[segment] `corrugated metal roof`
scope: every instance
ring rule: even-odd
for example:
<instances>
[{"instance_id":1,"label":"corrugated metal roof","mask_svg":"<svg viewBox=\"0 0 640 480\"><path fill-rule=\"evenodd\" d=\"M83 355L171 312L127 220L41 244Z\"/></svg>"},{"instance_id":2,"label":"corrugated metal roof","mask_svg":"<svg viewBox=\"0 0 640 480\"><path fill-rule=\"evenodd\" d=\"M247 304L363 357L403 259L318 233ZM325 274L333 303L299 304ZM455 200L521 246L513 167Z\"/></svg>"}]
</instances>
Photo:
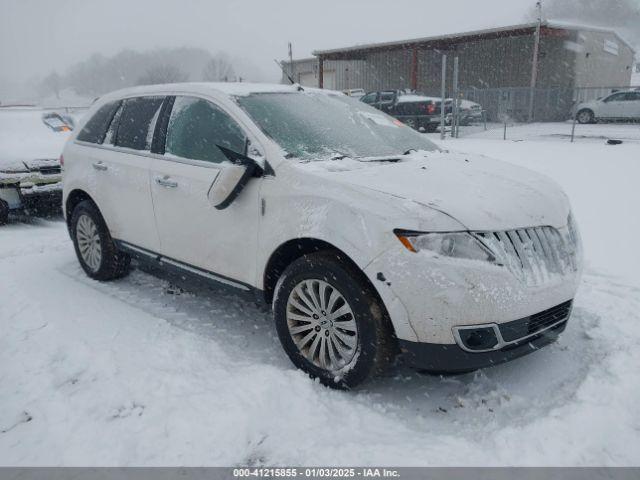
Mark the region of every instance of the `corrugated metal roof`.
<instances>
[{"instance_id":1,"label":"corrugated metal roof","mask_svg":"<svg viewBox=\"0 0 640 480\"><path fill-rule=\"evenodd\" d=\"M535 29L538 22L534 22L494 28L464 32L417 38L386 42L354 45L349 47L324 50L316 50L311 53L316 56L321 56L375 49L382 49L420 43L461 39L466 37L483 36L521 30ZM625 40L614 30L601 27L582 25L558 21L543 21L542 26L547 28L573 30L598 31L615 34L617 38L628 46L631 50L635 52L632 46Z\"/></svg>"}]
</instances>

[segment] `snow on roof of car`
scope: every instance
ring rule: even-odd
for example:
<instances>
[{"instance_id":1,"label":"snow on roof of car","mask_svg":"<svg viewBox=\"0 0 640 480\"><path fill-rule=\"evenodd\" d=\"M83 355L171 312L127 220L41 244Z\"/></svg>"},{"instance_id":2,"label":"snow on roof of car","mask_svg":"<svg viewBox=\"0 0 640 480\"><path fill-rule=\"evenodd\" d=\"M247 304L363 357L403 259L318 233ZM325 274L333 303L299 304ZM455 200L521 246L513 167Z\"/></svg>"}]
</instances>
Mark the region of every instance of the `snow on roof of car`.
<instances>
[{"instance_id":1,"label":"snow on roof of car","mask_svg":"<svg viewBox=\"0 0 640 480\"><path fill-rule=\"evenodd\" d=\"M306 87L302 87L297 84L290 85L280 84L236 82L186 82L180 83L139 86L118 90L105 95L102 99L113 98L119 98L152 93L165 94L193 93L208 94L214 92L221 93L232 96L246 96L257 93L295 93L300 91L311 92L317 92L329 94L342 95L342 92Z\"/></svg>"},{"instance_id":2,"label":"snow on roof of car","mask_svg":"<svg viewBox=\"0 0 640 480\"><path fill-rule=\"evenodd\" d=\"M440 101L442 98L423 96L424 95L407 94L398 96L397 103L409 103L413 102L436 101Z\"/></svg>"}]
</instances>

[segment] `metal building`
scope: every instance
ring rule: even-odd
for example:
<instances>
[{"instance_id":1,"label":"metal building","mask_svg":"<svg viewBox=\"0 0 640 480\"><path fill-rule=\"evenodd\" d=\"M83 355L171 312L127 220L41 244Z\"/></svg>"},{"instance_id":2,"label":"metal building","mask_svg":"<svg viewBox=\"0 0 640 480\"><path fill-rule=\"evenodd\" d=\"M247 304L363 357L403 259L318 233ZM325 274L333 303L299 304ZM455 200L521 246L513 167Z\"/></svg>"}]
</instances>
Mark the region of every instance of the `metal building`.
<instances>
[{"instance_id":1,"label":"metal building","mask_svg":"<svg viewBox=\"0 0 640 480\"><path fill-rule=\"evenodd\" d=\"M363 87L366 91L410 88L434 96L440 93L442 54L459 58L459 86L465 97L489 104L500 104L483 95L507 97L502 99L502 107L512 112L514 116L523 116L528 100L524 97L531 94L531 82L534 63L538 65L535 96L538 118L565 116L568 106L576 100L575 90L583 88L629 86L633 69L635 52L631 46L613 30L557 22L544 21L541 27L537 61L533 62L537 22L471 32L355 46L314 52L315 57L283 63L284 68L293 73L294 79L304 85L340 90ZM453 61L448 63L448 76L450 80ZM556 111L547 111L545 104L554 106Z\"/></svg>"}]
</instances>

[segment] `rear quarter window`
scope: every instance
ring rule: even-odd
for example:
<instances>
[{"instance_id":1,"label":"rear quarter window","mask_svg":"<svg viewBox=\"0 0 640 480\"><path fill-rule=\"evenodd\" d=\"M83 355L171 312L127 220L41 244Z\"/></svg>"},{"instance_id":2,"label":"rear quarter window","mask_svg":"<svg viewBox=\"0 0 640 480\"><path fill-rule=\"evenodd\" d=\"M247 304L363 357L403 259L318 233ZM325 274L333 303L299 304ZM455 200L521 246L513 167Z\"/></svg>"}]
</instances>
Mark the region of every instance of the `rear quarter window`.
<instances>
[{"instance_id":1,"label":"rear quarter window","mask_svg":"<svg viewBox=\"0 0 640 480\"><path fill-rule=\"evenodd\" d=\"M99 108L90 119L86 122L84 126L77 136L77 140L92 143L101 144L104 140L107 129L111 122L113 117L121 102L119 101L114 101L106 104Z\"/></svg>"}]
</instances>

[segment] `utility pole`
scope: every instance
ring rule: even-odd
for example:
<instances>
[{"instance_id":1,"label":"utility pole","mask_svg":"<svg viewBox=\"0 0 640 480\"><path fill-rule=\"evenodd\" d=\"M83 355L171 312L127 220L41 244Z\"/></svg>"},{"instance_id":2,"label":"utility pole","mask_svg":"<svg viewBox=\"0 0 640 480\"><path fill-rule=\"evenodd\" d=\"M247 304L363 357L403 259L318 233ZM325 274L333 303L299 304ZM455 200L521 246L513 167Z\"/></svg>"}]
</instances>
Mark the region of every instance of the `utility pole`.
<instances>
[{"instance_id":1,"label":"utility pole","mask_svg":"<svg viewBox=\"0 0 640 480\"><path fill-rule=\"evenodd\" d=\"M538 0L536 3L538 18L534 38L534 43L531 78L529 102L528 121L532 123L534 112L534 99L538 73L539 53L540 41L542 22L542 0Z\"/></svg>"},{"instance_id":2,"label":"utility pole","mask_svg":"<svg viewBox=\"0 0 640 480\"><path fill-rule=\"evenodd\" d=\"M451 138L458 138L458 117L459 113L458 104L459 90L458 92L459 72L459 58L457 55L454 57L453 72L453 91L452 106L451 129Z\"/></svg>"},{"instance_id":3,"label":"utility pole","mask_svg":"<svg viewBox=\"0 0 640 480\"><path fill-rule=\"evenodd\" d=\"M295 80L294 69L293 59L292 50L292 46L291 42L288 42L288 53L290 64L290 77Z\"/></svg>"}]
</instances>

